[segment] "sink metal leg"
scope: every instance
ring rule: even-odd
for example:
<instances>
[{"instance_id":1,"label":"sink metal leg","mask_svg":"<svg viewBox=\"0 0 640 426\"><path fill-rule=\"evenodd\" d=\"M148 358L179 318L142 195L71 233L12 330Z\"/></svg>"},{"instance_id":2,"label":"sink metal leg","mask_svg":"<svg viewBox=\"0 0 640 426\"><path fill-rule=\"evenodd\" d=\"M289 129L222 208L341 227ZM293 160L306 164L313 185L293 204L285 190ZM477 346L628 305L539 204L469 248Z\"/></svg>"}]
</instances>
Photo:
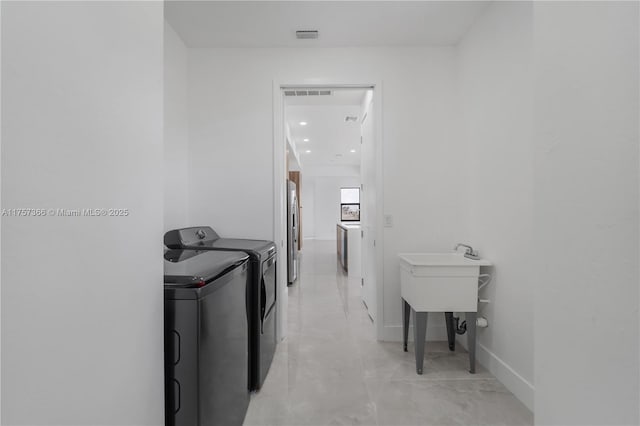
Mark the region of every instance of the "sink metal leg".
<instances>
[{"instance_id":1,"label":"sink metal leg","mask_svg":"<svg viewBox=\"0 0 640 426\"><path fill-rule=\"evenodd\" d=\"M408 351L407 347L408 341L409 326L410 320L410 313L411 309L409 304L403 299L402 300L403 323L403 348L406 353Z\"/></svg>"},{"instance_id":2,"label":"sink metal leg","mask_svg":"<svg viewBox=\"0 0 640 426\"><path fill-rule=\"evenodd\" d=\"M412 309L414 316L414 339L416 363L416 372L421 375L423 371L424 353L427 323L428 313L426 312L417 312Z\"/></svg>"},{"instance_id":3,"label":"sink metal leg","mask_svg":"<svg viewBox=\"0 0 640 426\"><path fill-rule=\"evenodd\" d=\"M470 368L470 373L475 374L475 366L476 344L476 324L477 312L466 312L465 316L467 327L468 350L469 354Z\"/></svg>"},{"instance_id":4,"label":"sink metal leg","mask_svg":"<svg viewBox=\"0 0 640 426\"><path fill-rule=\"evenodd\" d=\"M455 336L456 334L454 322L453 312L445 312L445 317L447 333L448 342L449 350L451 351L455 351Z\"/></svg>"}]
</instances>

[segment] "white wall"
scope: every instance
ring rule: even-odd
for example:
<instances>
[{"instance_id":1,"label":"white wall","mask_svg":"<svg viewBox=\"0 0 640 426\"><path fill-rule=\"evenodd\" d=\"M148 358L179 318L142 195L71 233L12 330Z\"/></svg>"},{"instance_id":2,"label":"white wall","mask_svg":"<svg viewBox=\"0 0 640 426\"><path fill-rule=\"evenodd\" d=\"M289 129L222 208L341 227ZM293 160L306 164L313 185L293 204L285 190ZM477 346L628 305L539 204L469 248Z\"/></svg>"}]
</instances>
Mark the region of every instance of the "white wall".
<instances>
[{"instance_id":1,"label":"white wall","mask_svg":"<svg viewBox=\"0 0 640 426\"><path fill-rule=\"evenodd\" d=\"M359 167L351 166L325 165L327 166L313 165L304 167L301 174L302 178L302 187L301 196L303 208L303 238L309 238L334 240L336 236L336 224L340 219L340 187L356 187L360 186Z\"/></svg>"},{"instance_id":2,"label":"white wall","mask_svg":"<svg viewBox=\"0 0 640 426\"><path fill-rule=\"evenodd\" d=\"M2 178L2 156L1 152L2 142L2 108L2 104L1 100L2 96L2 56L1 52L2 40L2 8L0 4L0 210L3 207L1 194ZM1 299L2 287L2 270L1 265L2 253L1 249L2 233L1 231L2 227L2 220L0 216L0 333L3 329L2 324L2 320L3 316ZM0 425L2 421L2 367L1 369L2 361L2 339L0 334Z\"/></svg>"},{"instance_id":3,"label":"white wall","mask_svg":"<svg viewBox=\"0 0 640 426\"><path fill-rule=\"evenodd\" d=\"M638 284L639 280L639 196L639 104L639 6L637 2L535 2L534 7L535 100L534 119L534 196L535 264L533 268L535 299L535 346L536 424L596 425L639 424Z\"/></svg>"},{"instance_id":4,"label":"white wall","mask_svg":"<svg viewBox=\"0 0 640 426\"><path fill-rule=\"evenodd\" d=\"M273 115L273 82L350 82L371 83L382 80L383 154L384 198L381 205L385 213L394 215L394 228L386 228L381 242L384 247L384 313L385 339L401 340L401 324L398 253L403 251L448 250L466 234L466 217L464 213L466 200L463 149L457 134L455 87L456 82L455 49L451 47L435 48L395 48L261 49L189 49L190 176L189 215L191 223L212 223L222 234L273 239Z\"/></svg>"},{"instance_id":5,"label":"white wall","mask_svg":"<svg viewBox=\"0 0 640 426\"><path fill-rule=\"evenodd\" d=\"M532 137L532 6L530 2L496 2L489 6L466 35L458 48L459 97L468 158L467 177L469 188L468 220L470 232L464 242L470 243L481 255L494 263L492 283L481 293L481 297L492 300L490 304L481 306L480 314L488 319L489 327L478 331L478 359L532 410L534 397L533 378L534 353L533 330L533 289L535 284L531 271L533 254L532 215L533 186Z\"/></svg>"},{"instance_id":6,"label":"white wall","mask_svg":"<svg viewBox=\"0 0 640 426\"><path fill-rule=\"evenodd\" d=\"M167 230L190 226L188 219L188 177L187 173L188 161L188 110L187 73L188 51L183 42L171 26L165 22L164 27L164 148L165 152L164 169L164 229Z\"/></svg>"},{"instance_id":7,"label":"white wall","mask_svg":"<svg viewBox=\"0 0 640 426\"><path fill-rule=\"evenodd\" d=\"M315 210L310 215L313 221L312 229L314 234L305 234L305 236L323 240L336 240L336 225L340 220L340 188L347 187L359 187L360 183L360 176L313 176L307 177L303 174L302 198L304 202L313 198L312 204ZM308 221L306 217L303 217L304 222L303 227L303 232ZM309 212L305 206L304 213ZM308 184L309 188L305 189Z\"/></svg>"},{"instance_id":8,"label":"white wall","mask_svg":"<svg viewBox=\"0 0 640 426\"><path fill-rule=\"evenodd\" d=\"M9 425L156 425L164 423L162 250L163 60L163 10L160 2L69 2L63 6L55 2L2 2L2 204L4 208L128 208L129 217L2 217L2 423Z\"/></svg>"},{"instance_id":9,"label":"white wall","mask_svg":"<svg viewBox=\"0 0 640 426\"><path fill-rule=\"evenodd\" d=\"M1 100L2 96L2 56L1 52L2 40L2 8L0 4L0 210L3 206L1 193L2 179L2 156L1 152L2 142L2 130L2 104ZM2 245L1 243L2 239L2 228L1 224L2 220L0 216L0 333L2 329L2 320L3 316L1 299L2 287L2 270L1 265L2 253L1 249ZM0 334L0 424L2 423L2 367L1 369L2 361L2 339Z\"/></svg>"},{"instance_id":10,"label":"white wall","mask_svg":"<svg viewBox=\"0 0 640 426\"><path fill-rule=\"evenodd\" d=\"M300 196L301 198L300 203L301 211L302 235L303 239L315 239L315 177L307 175L304 171L301 174L301 191Z\"/></svg>"},{"instance_id":11,"label":"white wall","mask_svg":"<svg viewBox=\"0 0 640 426\"><path fill-rule=\"evenodd\" d=\"M285 123L285 131L286 149L288 161L288 171L301 171L301 161L300 156L293 139L288 123Z\"/></svg>"}]
</instances>

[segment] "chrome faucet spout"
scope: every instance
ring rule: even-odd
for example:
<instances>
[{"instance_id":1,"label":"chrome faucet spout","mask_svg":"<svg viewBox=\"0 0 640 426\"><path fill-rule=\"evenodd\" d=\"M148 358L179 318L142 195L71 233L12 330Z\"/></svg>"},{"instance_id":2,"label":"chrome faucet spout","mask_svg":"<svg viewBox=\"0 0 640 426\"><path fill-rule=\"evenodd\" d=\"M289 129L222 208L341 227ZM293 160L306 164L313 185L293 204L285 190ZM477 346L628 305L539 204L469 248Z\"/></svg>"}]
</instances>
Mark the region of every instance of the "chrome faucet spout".
<instances>
[{"instance_id":1,"label":"chrome faucet spout","mask_svg":"<svg viewBox=\"0 0 640 426\"><path fill-rule=\"evenodd\" d=\"M473 252L473 248L470 246L465 244L459 243L454 247L454 249L456 252L459 247L464 247L466 248L466 252Z\"/></svg>"},{"instance_id":2,"label":"chrome faucet spout","mask_svg":"<svg viewBox=\"0 0 640 426\"><path fill-rule=\"evenodd\" d=\"M479 256L477 252L469 245L459 243L454 247L454 251L457 251L459 247L463 247L465 248L465 252L464 256L471 259L479 259Z\"/></svg>"}]
</instances>

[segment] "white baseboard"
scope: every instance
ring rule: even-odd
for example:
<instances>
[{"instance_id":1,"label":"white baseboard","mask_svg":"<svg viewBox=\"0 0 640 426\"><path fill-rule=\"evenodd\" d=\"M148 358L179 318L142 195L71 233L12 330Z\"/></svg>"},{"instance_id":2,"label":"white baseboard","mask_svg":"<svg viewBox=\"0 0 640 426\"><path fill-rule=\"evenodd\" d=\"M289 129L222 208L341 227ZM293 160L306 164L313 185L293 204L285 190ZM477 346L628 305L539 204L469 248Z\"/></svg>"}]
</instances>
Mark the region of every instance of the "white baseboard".
<instances>
[{"instance_id":1,"label":"white baseboard","mask_svg":"<svg viewBox=\"0 0 640 426\"><path fill-rule=\"evenodd\" d=\"M479 363L488 370L510 391L531 411L534 412L534 398L535 390L534 385L521 376L517 371L478 341L476 347L476 358ZM466 337L456 338L456 343L467 349Z\"/></svg>"}]
</instances>

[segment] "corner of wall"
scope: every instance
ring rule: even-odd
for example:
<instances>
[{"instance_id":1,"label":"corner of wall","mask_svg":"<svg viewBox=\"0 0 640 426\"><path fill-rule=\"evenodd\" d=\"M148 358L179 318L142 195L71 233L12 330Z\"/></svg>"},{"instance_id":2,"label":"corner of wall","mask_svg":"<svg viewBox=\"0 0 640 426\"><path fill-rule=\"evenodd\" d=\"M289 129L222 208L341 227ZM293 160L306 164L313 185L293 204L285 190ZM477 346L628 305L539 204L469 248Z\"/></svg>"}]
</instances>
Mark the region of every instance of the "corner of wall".
<instances>
[{"instance_id":1,"label":"corner of wall","mask_svg":"<svg viewBox=\"0 0 640 426\"><path fill-rule=\"evenodd\" d=\"M188 49L178 33L173 28L165 19L164 24L164 142L165 149L164 168L164 224L165 230L181 227L189 226L189 187L188 183L189 159L189 124L188 101Z\"/></svg>"},{"instance_id":2,"label":"corner of wall","mask_svg":"<svg viewBox=\"0 0 640 426\"><path fill-rule=\"evenodd\" d=\"M457 77L459 114L462 122L461 133L466 148L467 162L467 204L468 242L496 264L493 270L494 279L480 296L492 300L492 304L481 306L482 313L489 321L489 328L477 334L477 355L480 362L533 412L534 404L533 367L533 315L530 278L522 276L522 271L530 263L528 249L532 244L532 212L533 186L531 150L532 140L531 113L533 100L530 70L533 17L531 5L526 2L494 2L487 6L457 46Z\"/></svg>"}]
</instances>

